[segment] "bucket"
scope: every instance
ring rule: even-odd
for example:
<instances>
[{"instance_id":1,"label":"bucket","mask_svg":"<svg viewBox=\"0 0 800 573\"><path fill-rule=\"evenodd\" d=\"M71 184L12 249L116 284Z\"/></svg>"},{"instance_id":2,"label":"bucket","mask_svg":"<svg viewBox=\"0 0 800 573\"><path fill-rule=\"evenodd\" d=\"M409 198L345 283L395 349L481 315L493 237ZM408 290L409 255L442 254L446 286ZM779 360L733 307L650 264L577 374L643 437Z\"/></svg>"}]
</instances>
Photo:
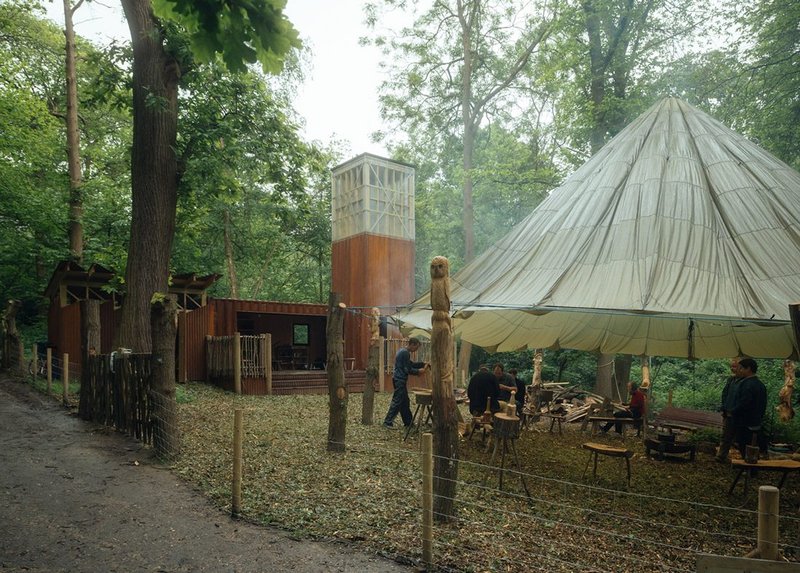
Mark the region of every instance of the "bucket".
<instances>
[{"instance_id":1,"label":"bucket","mask_svg":"<svg viewBox=\"0 0 800 573\"><path fill-rule=\"evenodd\" d=\"M745 462L749 464L757 464L759 457L759 450L758 446L747 445L745 448Z\"/></svg>"}]
</instances>

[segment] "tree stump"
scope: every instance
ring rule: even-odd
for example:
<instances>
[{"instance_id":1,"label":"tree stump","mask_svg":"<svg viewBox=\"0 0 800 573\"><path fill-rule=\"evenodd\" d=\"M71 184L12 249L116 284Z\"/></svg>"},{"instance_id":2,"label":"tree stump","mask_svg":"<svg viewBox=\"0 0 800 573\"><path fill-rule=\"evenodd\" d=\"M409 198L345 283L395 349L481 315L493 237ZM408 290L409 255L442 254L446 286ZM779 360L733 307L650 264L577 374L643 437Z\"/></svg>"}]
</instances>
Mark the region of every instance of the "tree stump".
<instances>
[{"instance_id":1,"label":"tree stump","mask_svg":"<svg viewBox=\"0 0 800 573\"><path fill-rule=\"evenodd\" d=\"M175 351L177 328L177 302L175 296L157 292L151 300L151 338L152 342L151 369L152 379L150 393L152 404L153 444L155 453L160 459L169 460L176 457L180 449L180 436L177 413L175 367Z\"/></svg>"}]
</instances>

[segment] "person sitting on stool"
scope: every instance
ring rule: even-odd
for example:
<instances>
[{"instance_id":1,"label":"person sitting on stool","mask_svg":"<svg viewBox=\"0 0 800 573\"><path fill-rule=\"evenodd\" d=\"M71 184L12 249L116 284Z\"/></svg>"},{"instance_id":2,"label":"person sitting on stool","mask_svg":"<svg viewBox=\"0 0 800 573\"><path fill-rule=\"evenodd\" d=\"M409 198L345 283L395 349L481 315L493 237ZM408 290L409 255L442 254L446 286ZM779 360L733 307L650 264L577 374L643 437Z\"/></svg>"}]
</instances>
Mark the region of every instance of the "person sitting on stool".
<instances>
[{"instance_id":1,"label":"person sitting on stool","mask_svg":"<svg viewBox=\"0 0 800 573\"><path fill-rule=\"evenodd\" d=\"M478 372L472 376L469 382L467 391L469 402L470 413L476 417L481 417L485 410L488 398L490 401L490 412L496 412L500 411L500 406L498 401L499 389L496 377L489 371L487 365L481 365Z\"/></svg>"},{"instance_id":2,"label":"person sitting on stool","mask_svg":"<svg viewBox=\"0 0 800 573\"><path fill-rule=\"evenodd\" d=\"M637 383L631 382L629 386L630 390L630 401L628 405L628 410L624 410L613 414L615 418L632 418L639 421L636 425L638 430L637 437L641 432L641 419L644 412L645 398L644 394L639 390ZM605 434L614 424L615 430L618 434L622 434L622 424L618 422L609 422L601 429Z\"/></svg>"}]
</instances>

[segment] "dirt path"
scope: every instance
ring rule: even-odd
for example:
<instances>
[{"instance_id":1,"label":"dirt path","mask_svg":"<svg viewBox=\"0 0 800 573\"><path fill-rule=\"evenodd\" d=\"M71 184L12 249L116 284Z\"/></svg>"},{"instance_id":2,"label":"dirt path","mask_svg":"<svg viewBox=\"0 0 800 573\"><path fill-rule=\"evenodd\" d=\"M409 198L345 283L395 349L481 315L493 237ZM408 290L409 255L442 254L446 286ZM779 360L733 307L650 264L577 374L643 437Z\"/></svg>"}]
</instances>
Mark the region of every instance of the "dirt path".
<instances>
[{"instance_id":1,"label":"dirt path","mask_svg":"<svg viewBox=\"0 0 800 573\"><path fill-rule=\"evenodd\" d=\"M0 374L0 561L0 571L139 572L257 572L280 571L315 572L409 572L411 568L362 552L349 545L292 540L285 532L231 520L170 473L148 461L148 453L138 443L79 420L29 388Z\"/></svg>"}]
</instances>

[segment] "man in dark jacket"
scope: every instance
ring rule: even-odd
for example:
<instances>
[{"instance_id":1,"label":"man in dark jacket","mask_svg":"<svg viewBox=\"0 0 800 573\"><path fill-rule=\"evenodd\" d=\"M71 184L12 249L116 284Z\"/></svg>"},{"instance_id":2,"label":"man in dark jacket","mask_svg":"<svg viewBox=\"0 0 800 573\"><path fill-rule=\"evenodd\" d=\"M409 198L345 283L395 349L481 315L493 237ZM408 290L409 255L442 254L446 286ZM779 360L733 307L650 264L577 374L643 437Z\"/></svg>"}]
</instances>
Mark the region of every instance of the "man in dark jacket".
<instances>
[{"instance_id":1,"label":"man in dark jacket","mask_svg":"<svg viewBox=\"0 0 800 573\"><path fill-rule=\"evenodd\" d=\"M481 416L486 409L487 401L489 401L489 408L491 412L496 412L500 410L500 406L498 401L499 389L496 377L489 371L487 366L482 365L477 373L472 376L469 382L467 390L470 411L473 416Z\"/></svg>"},{"instance_id":2,"label":"man in dark jacket","mask_svg":"<svg viewBox=\"0 0 800 573\"><path fill-rule=\"evenodd\" d=\"M392 379L394 391L390 405L383 424L387 428L394 429L393 422L399 411L405 427L411 425L413 418L410 407L410 402L407 390L408 375L419 374L423 369L430 368L425 362L413 362L410 356L420 348L420 341L413 337L408 340L407 346L398 350L396 355L393 375Z\"/></svg>"},{"instance_id":3,"label":"man in dark jacket","mask_svg":"<svg viewBox=\"0 0 800 573\"><path fill-rule=\"evenodd\" d=\"M738 390L739 374L739 358L733 358L730 363L731 376L727 380L722 392L720 409L723 417L723 426L721 440L717 454L716 461L723 463L727 462L730 448L736 437L737 427L733 417L733 409L735 405Z\"/></svg>"},{"instance_id":4,"label":"man in dark jacket","mask_svg":"<svg viewBox=\"0 0 800 573\"><path fill-rule=\"evenodd\" d=\"M732 413L736 427L736 435L740 453L745 457L745 446L749 445L756 436L760 451L766 452L766 441L762 431L762 424L767 402L767 391L765 386L756 375L758 368L757 362L750 358L746 358L739 361L738 373L739 379Z\"/></svg>"}]
</instances>

